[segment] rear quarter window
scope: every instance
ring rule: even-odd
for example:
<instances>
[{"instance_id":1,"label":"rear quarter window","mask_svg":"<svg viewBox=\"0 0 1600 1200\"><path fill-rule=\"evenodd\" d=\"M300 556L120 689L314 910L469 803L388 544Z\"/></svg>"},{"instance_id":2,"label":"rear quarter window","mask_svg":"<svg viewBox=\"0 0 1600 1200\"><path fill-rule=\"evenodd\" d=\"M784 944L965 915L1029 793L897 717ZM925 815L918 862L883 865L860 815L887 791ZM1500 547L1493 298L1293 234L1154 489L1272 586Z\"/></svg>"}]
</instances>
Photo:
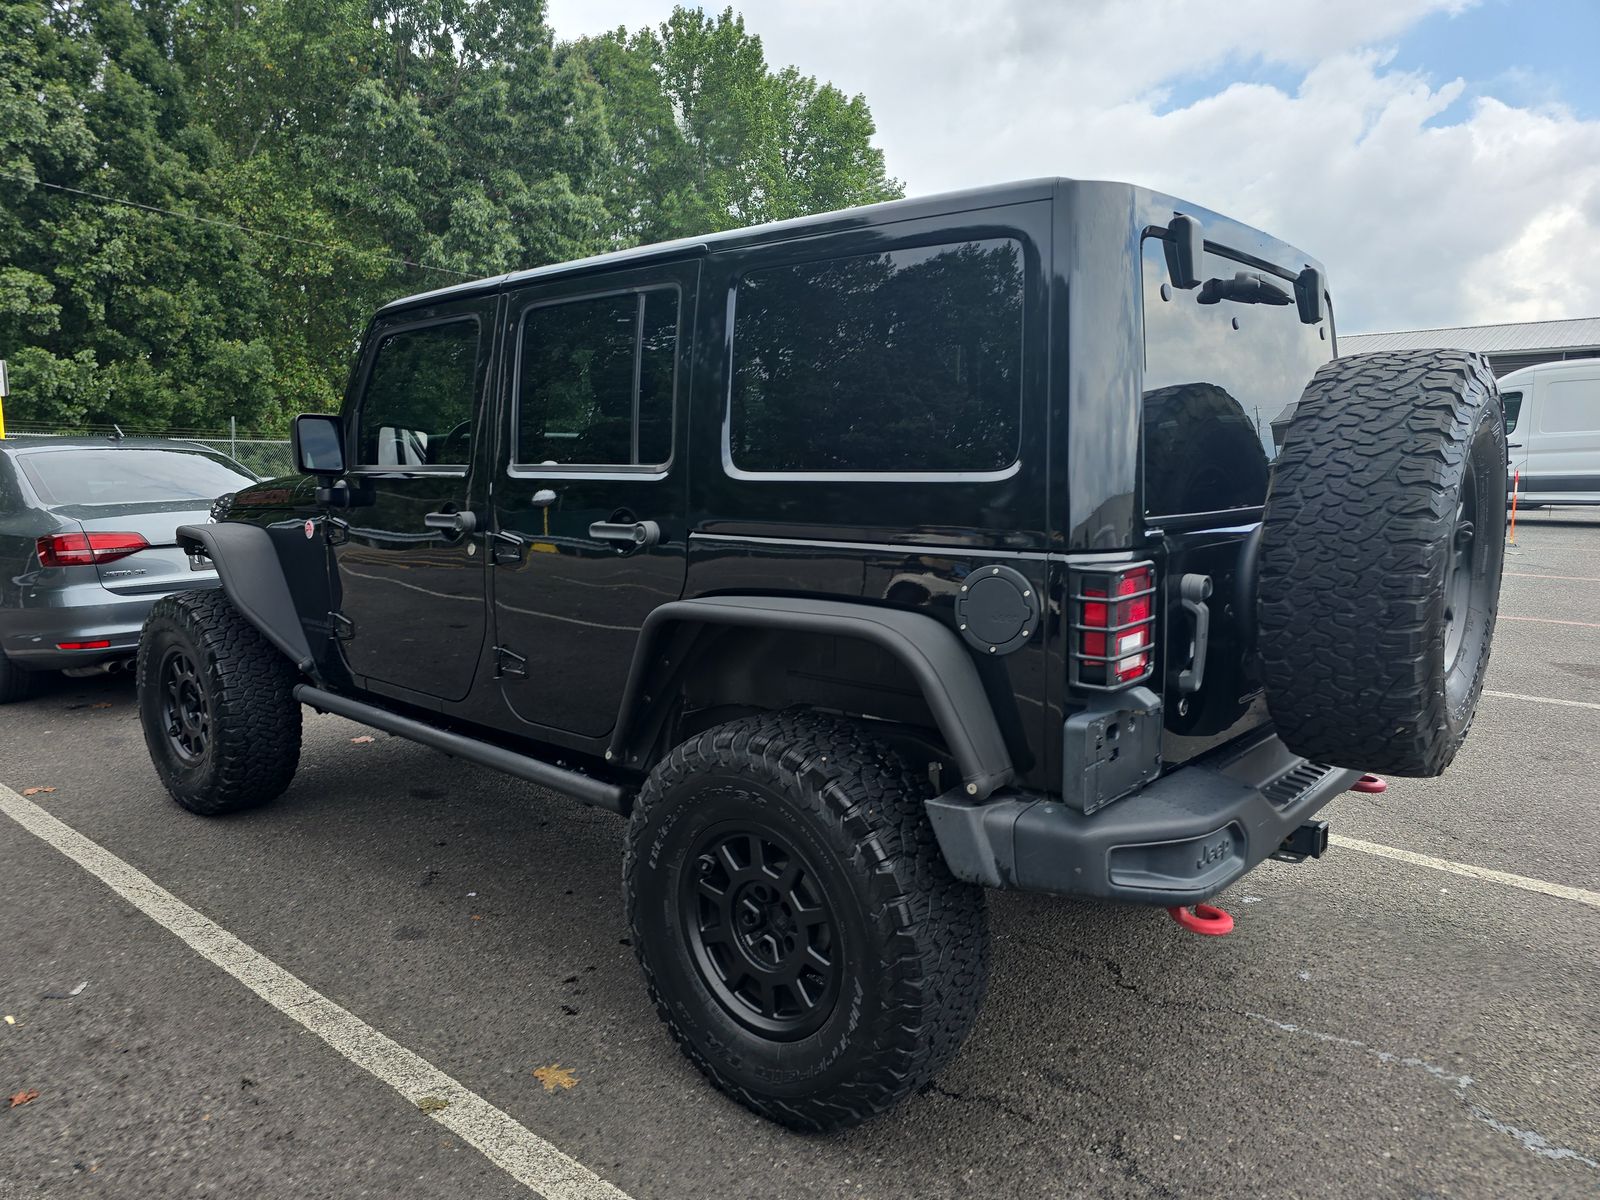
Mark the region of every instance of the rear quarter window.
<instances>
[{"instance_id":1,"label":"rear quarter window","mask_svg":"<svg viewBox=\"0 0 1600 1200\"><path fill-rule=\"evenodd\" d=\"M1012 239L984 239L754 269L737 283L727 454L736 473L980 473L1008 469L1018 458L1022 394L1023 257L1021 243Z\"/></svg>"}]
</instances>

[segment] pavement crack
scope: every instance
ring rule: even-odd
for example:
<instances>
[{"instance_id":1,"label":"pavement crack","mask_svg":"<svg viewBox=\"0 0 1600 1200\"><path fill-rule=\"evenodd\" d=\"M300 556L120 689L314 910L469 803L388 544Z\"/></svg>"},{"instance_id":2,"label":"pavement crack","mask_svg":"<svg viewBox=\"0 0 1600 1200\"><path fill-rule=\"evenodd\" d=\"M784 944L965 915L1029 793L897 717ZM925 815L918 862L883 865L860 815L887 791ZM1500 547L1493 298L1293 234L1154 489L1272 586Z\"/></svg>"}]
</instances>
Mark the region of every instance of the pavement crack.
<instances>
[{"instance_id":1,"label":"pavement crack","mask_svg":"<svg viewBox=\"0 0 1600 1200\"><path fill-rule=\"evenodd\" d=\"M947 1088L934 1081L930 1081L921 1088L921 1094L932 1094L964 1104L971 1104L990 1109L1003 1115L1017 1119L1029 1124L1035 1124L1037 1119L1035 1115L1009 1105L1000 1097L981 1093L959 1092Z\"/></svg>"}]
</instances>

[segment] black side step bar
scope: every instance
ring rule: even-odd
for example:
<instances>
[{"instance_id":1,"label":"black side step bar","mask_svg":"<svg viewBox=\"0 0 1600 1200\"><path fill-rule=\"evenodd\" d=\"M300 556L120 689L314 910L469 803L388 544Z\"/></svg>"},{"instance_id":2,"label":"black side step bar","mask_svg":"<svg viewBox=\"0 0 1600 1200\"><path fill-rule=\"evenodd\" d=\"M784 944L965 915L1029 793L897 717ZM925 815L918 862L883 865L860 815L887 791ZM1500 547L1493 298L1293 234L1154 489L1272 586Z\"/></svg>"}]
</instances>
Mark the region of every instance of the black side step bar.
<instances>
[{"instance_id":1,"label":"black side step bar","mask_svg":"<svg viewBox=\"0 0 1600 1200\"><path fill-rule=\"evenodd\" d=\"M629 809L629 794L623 788L541 760L326 691L305 683L294 687L294 698L320 711L332 713L540 785L583 802L621 814Z\"/></svg>"}]
</instances>

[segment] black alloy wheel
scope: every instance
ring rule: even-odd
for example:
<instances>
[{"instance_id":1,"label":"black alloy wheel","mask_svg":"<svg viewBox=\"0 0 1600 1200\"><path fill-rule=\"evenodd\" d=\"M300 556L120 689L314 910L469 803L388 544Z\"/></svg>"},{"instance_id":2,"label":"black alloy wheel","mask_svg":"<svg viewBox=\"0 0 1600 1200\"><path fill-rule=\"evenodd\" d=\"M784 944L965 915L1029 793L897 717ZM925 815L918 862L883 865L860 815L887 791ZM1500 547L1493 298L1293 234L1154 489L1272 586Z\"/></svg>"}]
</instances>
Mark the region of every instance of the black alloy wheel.
<instances>
[{"instance_id":1,"label":"black alloy wheel","mask_svg":"<svg viewBox=\"0 0 1600 1200\"><path fill-rule=\"evenodd\" d=\"M191 766L203 760L210 742L211 719L203 681L186 647L174 646L164 655L159 671L162 710L167 738L178 761Z\"/></svg>"},{"instance_id":2,"label":"black alloy wheel","mask_svg":"<svg viewBox=\"0 0 1600 1200\"><path fill-rule=\"evenodd\" d=\"M983 891L951 877L926 813L927 773L860 722L797 710L746 717L705 730L675 748L651 770L630 815L623 881L632 941L657 1010L687 1057L721 1089L754 1111L795 1129L820 1130L851 1126L913 1094L950 1058L973 1023L988 972Z\"/></svg>"},{"instance_id":3,"label":"black alloy wheel","mask_svg":"<svg viewBox=\"0 0 1600 1200\"><path fill-rule=\"evenodd\" d=\"M693 870L681 873L683 930L702 982L734 1019L757 1034L781 1040L795 1040L809 1035L825 1023L837 1000L844 948L836 930L831 905L818 874L780 833L730 822L703 831L690 853Z\"/></svg>"}]
</instances>

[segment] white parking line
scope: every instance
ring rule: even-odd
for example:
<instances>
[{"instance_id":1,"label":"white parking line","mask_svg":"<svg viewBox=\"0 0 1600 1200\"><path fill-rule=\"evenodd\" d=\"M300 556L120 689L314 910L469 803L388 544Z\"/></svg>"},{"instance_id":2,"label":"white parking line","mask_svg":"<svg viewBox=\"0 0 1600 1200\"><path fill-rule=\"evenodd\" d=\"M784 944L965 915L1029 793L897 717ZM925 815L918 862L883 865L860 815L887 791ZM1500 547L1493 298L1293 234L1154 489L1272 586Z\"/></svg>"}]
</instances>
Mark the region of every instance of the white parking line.
<instances>
[{"instance_id":1,"label":"white parking line","mask_svg":"<svg viewBox=\"0 0 1600 1200\"><path fill-rule=\"evenodd\" d=\"M1331 833L1328 840L1335 845L1402 862L1568 900L1600 909L1600 893L1487 868L1457 862Z\"/></svg>"},{"instance_id":2,"label":"white parking line","mask_svg":"<svg viewBox=\"0 0 1600 1200\"><path fill-rule=\"evenodd\" d=\"M1503 621L1539 623L1596 628L1600 628L1600 622L1593 622L1523 616L1516 616L1500 614L1497 619Z\"/></svg>"},{"instance_id":3,"label":"white parking line","mask_svg":"<svg viewBox=\"0 0 1600 1200\"><path fill-rule=\"evenodd\" d=\"M1504 571L1503 575L1515 577L1571 581L1600 582L1600 577L1589 577L1514 571Z\"/></svg>"},{"instance_id":4,"label":"white parking line","mask_svg":"<svg viewBox=\"0 0 1600 1200\"><path fill-rule=\"evenodd\" d=\"M550 1200L629 1200L627 1195L419 1056L374 1029L164 890L142 873L12 790L0 785L0 811L71 859L176 937L350 1060L396 1090L412 1105L430 1098L446 1103L427 1115L465 1140L519 1182Z\"/></svg>"},{"instance_id":5,"label":"white parking line","mask_svg":"<svg viewBox=\"0 0 1600 1200\"><path fill-rule=\"evenodd\" d=\"M1596 710L1600 710L1600 703L1528 695L1484 689L1483 695L1499 698L1563 706L1577 707Z\"/></svg>"},{"instance_id":6,"label":"white parking line","mask_svg":"<svg viewBox=\"0 0 1600 1200\"><path fill-rule=\"evenodd\" d=\"M1469 1075L1459 1074L1415 1056L1382 1049L1360 1040L1307 1028L1296 1023L1284 1022L1264 1014L1247 1012L1245 1016L1271 1026L1285 1033L1306 1037L1322 1043L1341 1047L1368 1055L1388 1066L1398 1066L1421 1071L1453 1087L1471 1115L1497 1131L1511 1137L1533 1154L1556 1161L1571 1160L1600 1171L1600 1162L1570 1148L1554 1144L1538 1132L1517 1127L1504 1122L1470 1097L1476 1081Z\"/></svg>"}]
</instances>

